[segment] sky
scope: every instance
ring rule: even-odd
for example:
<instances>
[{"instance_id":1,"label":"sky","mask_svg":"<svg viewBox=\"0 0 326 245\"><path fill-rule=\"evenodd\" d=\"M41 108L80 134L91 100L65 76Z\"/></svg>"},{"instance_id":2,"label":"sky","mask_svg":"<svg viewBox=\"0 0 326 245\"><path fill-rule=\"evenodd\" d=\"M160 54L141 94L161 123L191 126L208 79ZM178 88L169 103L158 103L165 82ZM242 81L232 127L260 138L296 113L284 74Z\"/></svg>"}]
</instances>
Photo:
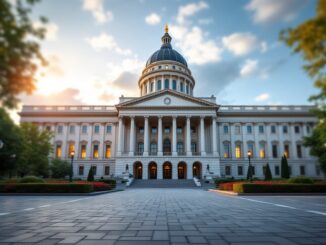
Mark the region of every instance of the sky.
<instances>
[{"instance_id":1,"label":"sky","mask_svg":"<svg viewBox=\"0 0 326 245\"><path fill-rule=\"evenodd\" d=\"M139 96L138 80L147 60L160 46L165 24L169 24L169 32L172 37L172 47L184 56L196 82L194 95L201 97L216 96L218 104L249 105L297 105L308 104L308 97L316 92L312 81L304 72L302 68L304 62L299 54L295 54L278 39L281 30L296 26L315 15L316 0L220 0L216 1L154 0L44 0L34 7L32 17L35 25L41 25L37 18L41 15L49 18L49 23L45 26L48 31L46 39L41 42L42 51L49 62L49 66L41 69L38 75L37 89L32 96L21 95L22 104L29 105L45 104L60 105L65 104L69 105L82 104L106 105L117 104L119 96Z\"/></svg>"}]
</instances>

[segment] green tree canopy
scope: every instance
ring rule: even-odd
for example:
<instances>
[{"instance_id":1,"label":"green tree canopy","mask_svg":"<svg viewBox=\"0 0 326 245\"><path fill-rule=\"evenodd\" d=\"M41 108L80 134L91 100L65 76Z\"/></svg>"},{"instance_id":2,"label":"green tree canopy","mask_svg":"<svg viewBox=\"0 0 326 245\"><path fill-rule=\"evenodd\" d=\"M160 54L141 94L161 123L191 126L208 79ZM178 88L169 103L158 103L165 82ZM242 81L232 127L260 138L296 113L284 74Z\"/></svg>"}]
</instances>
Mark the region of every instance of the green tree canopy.
<instances>
[{"instance_id":1,"label":"green tree canopy","mask_svg":"<svg viewBox=\"0 0 326 245\"><path fill-rule=\"evenodd\" d=\"M0 105L8 108L12 108L16 107L19 100L17 96L22 92L31 93L35 88L35 74L39 64L44 64L46 63L40 51L40 47L38 41L44 38L45 32L45 28L35 28L35 27L29 17L33 6L33 5L40 0L16 0L15 4L10 3L13 1L4 0L0 0L0 84ZM39 19L43 24L47 21L43 16Z\"/></svg>"},{"instance_id":2,"label":"green tree canopy","mask_svg":"<svg viewBox=\"0 0 326 245\"><path fill-rule=\"evenodd\" d=\"M69 175L70 173L70 168L71 170L69 163L66 161L65 161L58 159L53 159L51 163L51 168L50 166L51 172L51 176L54 178L64 178L64 177Z\"/></svg>"}]
</instances>

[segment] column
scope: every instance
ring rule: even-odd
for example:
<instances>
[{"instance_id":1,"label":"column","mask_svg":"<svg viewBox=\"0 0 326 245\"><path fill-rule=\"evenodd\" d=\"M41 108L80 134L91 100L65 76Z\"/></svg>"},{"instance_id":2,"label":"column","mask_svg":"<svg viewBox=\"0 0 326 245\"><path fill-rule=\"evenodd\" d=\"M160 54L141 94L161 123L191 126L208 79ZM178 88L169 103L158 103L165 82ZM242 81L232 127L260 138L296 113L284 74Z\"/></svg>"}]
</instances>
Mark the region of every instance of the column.
<instances>
[{"instance_id":1,"label":"column","mask_svg":"<svg viewBox=\"0 0 326 245\"><path fill-rule=\"evenodd\" d=\"M158 156L162 156L163 155L162 142L162 118L160 115L158 118L158 143L157 141L158 147Z\"/></svg>"},{"instance_id":2,"label":"column","mask_svg":"<svg viewBox=\"0 0 326 245\"><path fill-rule=\"evenodd\" d=\"M212 149L213 147L212 151L214 156L217 156L218 155L217 150L217 140L216 125L216 117L214 117L216 116L212 117Z\"/></svg>"},{"instance_id":3,"label":"column","mask_svg":"<svg viewBox=\"0 0 326 245\"><path fill-rule=\"evenodd\" d=\"M149 137L149 129L148 120L148 116L145 116L144 119L144 149L143 156L148 156L148 149L149 143L148 145Z\"/></svg>"},{"instance_id":4,"label":"column","mask_svg":"<svg viewBox=\"0 0 326 245\"><path fill-rule=\"evenodd\" d=\"M190 129L191 131L190 126L190 116L187 116L186 121L186 146L187 156L192 156L191 147L191 134Z\"/></svg>"},{"instance_id":5,"label":"column","mask_svg":"<svg viewBox=\"0 0 326 245\"><path fill-rule=\"evenodd\" d=\"M281 158L284 154L284 145L283 130L283 125L280 123L278 126L278 144L279 142L278 147L278 158Z\"/></svg>"},{"instance_id":6,"label":"column","mask_svg":"<svg viewBox=\"0 0 326 245\"><path fill-rule=\"evenodd\" d=\"M302 149L303 157L304 159L309 158L310 158L310 148L306 147L302 145ZM303 137L307 137L308 135L307 129L307 125L306 124L302 124L303 136Z\"/></svg>"},{"instance_id":7,"label":"column","mask_svg":"<svg viewBox=\"0 0 326 245\"><path fill-rule=\"evenodd\" d=\"M177 155L177 151L176 147L177 141L176 143L177 139L176 124L176 118L177 120L176 116L173 116L172 135L172 156L176 156Z\"/></svg>"},{"instance_id":8,"label":"column","mask_svg":"<svg viewBox=\"0 0 326 245\"><path fill-rule=\"evenodd\" d=\"M295 130L295 124L291 123L290 125L289 123L290 131L290 135L291 145L290 147L292 148L290 152L290 158L295 159L297 159L296 145Z\"/></svg>"},{"instance_id":9,"label":"column","mask_svg":"<svg viewBox=\"0 0 326 245\"><path fill-rule=\"evenodd\" d=\"M272 159L272 148L271 131L271 125L273 124L266 124L266 128L267 136L265 149L266 153L266 158L268 159Z\"/></svg>"},{"instance_id":10,"label":"column","mask_svg":"<svg viewBox=\"0 0 326 245\"><path fill-rule=\"evenodd\" d=\"M135 125L134 116L131 116L130 119L131 120L130 123L130 135L129 139L130 137L129 148L129 156L134 156L134 147L135 149L134 145L135 139L134 140L135 132Z\"/></svg>"},{"instance_id":11,"label":"column","mask_svg":"<svg viewBox=\"0 0 326 245\"><path fill-rule=\"evenodd\" d=\"M205 148L205 136L204 121L204 116L201 116L200 119L200 147L201 155L204 156L206 155Z\"/></svg>"},{"instance_id":12,"label":"column","mask_svg":"<svg viewBox=\"0 0 326 245\"><path fill-rule=\"evenodd\" d=\"M118 134L118 143L117 156L121 156L122 146L123 140L122 135L122 131L123 123L121 115L119 118Z\"/></svg>"}]
</instances>

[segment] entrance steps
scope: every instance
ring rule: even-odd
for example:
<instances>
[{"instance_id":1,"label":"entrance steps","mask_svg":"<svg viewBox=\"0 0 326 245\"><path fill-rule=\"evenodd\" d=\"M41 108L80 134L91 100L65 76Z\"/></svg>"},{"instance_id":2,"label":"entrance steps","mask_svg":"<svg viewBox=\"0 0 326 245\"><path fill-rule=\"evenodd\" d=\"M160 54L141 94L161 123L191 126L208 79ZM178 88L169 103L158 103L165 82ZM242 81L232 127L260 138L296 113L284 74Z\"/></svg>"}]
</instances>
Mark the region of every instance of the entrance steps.
<instances>
[{"instance_id":1,"label":"entrance steps","mask_svg":"<svg viewBox=\"0 0 326 245\"><path fill-rule=\"evenodd\" d=\"M161 180L155 179L142 180L140 179L135 179L132 184L129 188L197 188L193 180L191 178L190 180L180 179L174 180L176 179L159 179Z\"/></svg>"}]
</instances>

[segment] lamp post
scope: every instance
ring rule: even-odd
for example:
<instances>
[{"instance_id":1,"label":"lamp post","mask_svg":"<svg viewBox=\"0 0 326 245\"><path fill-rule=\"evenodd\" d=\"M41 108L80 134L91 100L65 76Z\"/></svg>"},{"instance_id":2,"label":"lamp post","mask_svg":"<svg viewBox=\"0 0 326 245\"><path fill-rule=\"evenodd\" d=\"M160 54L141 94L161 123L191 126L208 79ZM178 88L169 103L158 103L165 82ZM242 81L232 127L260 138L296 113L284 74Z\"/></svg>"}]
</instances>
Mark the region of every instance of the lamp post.
<instances>
[{"instance_id":1,"label":"lamp post","mask_svg":"<svg viewBox=\"0 0 326 245\"><path fill-rule=\"evenodd\" d=\"M249 162L249 168L248 166L249 170L248 169L249 173L249 177L251 183L252 181L252 175L251 160L251 155L252 155L251 151L248 151L247 154Z\"/></svg>"},{"instance_id":2,"label":"lamp post","mask_svg":"<svg viewBox=\"0 0 326 245\"><path fill-rule=\"evenodd\" d=\"M73 164L74 156L75 152L73 150L70 154L71 159L71 163L70 176L69 181L72 182L73 168Z\"/></svg>"}]
</instances>

